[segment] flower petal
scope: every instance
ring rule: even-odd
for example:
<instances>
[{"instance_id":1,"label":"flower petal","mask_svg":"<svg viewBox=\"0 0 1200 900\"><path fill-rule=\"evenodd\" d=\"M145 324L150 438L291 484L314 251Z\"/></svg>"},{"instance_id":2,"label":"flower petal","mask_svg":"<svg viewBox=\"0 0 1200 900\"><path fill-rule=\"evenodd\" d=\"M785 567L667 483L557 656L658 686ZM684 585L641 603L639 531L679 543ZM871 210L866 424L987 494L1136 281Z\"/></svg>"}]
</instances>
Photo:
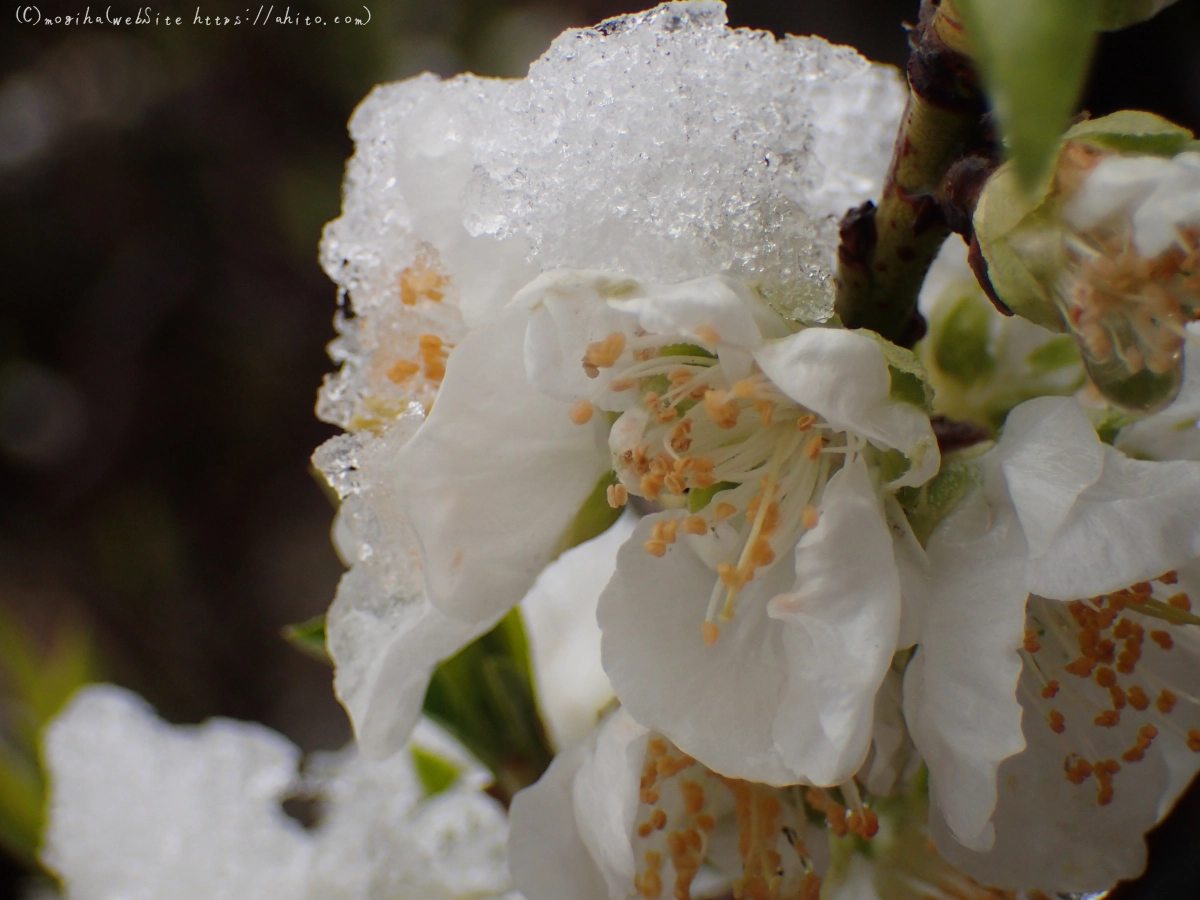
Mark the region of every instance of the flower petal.
<instances>
[{"instance_id":1,"label":"flower petal","mask_svg":"<svg viewBox=\"0 0 1200 900\"><path fill-rule=\"evenodd\" d=\"M510 307L530 310L530 318L524 346L526 369L530 383L545 394L569 402L598 395L614 374L612 367L600 369L595 378L589 378L581 365L589 344L600 341L613 333L621 333L631 340L637 327L636 316L613 309L606 301L612 296L642 289L639 283L631 279L596 271L561 269L542 274L514 296ZM621 409L631 401L629 393L605 393L599 403L604 408Z\"/></svg>"},{"instance_id":2,"label":"flower petal","mask_svg":"<svg viewBox=\"0 0 1200 900\"><path fill-rule=\"evenodd\" d=\"M771 731L787 765L804 780L823 785L838 785L851 777L862 764L870 745L875 697L892 658L897 643L900 615L900 582L893 556L891 536L864 462L859 457L833 476L825 489L819 524L801 539L795 551L795 581L789 592L774 596L767 605L768 616L782 624L782 638L788 678Z\"/></svg>"},{"instance_id":3,"label":"flower petal","mask_svg":"<svg viewBox=\"0 0 1200 900\"><path fill-rule=\"evenodd\" d=\"M824 418L836 429L860 435L880 447L898 449L912 462L908 471L896 482L896 486L921 485L938 471L940 457L928 416L916 406L891 399L891 377L882 351L874 341L851 331L828 328L809 328L788 337L770 342L755 352L755 358L765 374L791 398Z\"/></svg>"},{"instance_id":4,"label":"flower petal","mask_svg":"<svg viewBox=\"0 0 1200 900\"><path fill-rule=\"evenodd\" d=\"M563 749L584 739L595 728L599 713L613 697L612 686L601 664L601 633L596 620L596 604L615 567L617 550L632 533L637 518L628 513L604 534L563 554L540 575L533 588L520 604L528 634L540 707L555 745Z\"/></svg>"},{"instance_id":5,"label":"flower petal","mask_svg":"<svg viewBox=\"0 0 1200 900\"><path fill-rule=\"evenodd\" d=\"M600 425L575 426L568 416L569 405L544 395L527 382L522 351L527 316L518 310L497 326L475 330L450 356L446 379L428 420L397 457L397 490L421 542L429 600L445 614L471 622L500 616L527 592L540 572L554 556L567 529L582 504L610 464Z\"/></svg>"},{"instance_id":6,"label":"flower petal","mask_svg":"<svg viewBox=\"0 0 1200 900\"><path fill-rule=\"evenodd\" d=\"M515 795L510 809L509 862L514 885L527 900L607 900L608 894L605 881L579 834L573 799L573 785L579 769L594 750L593 740L558 754L538 782Z\"/></svg>"},{"instance_id":7,"label":"flower petal","mask_svg":"<svg viewBox=\"0 0 1200 900\"><path fill-rule=\"evenodd\" d=\"M1159 800L1167 783L1167 770L1159 754L1148 755L1141 763L1124 766L1117 776L1113 801L1108 806L1097 806L1095 781L1076 786L1063 777L1063 760L1070 747L1062 737L1052 732L1032 705L1027 692L1022 693L1027 749L1001 763L997 779L998 795L993 820L995 840L990 852L982 853L960 845L936 806L931 810L930 829L938 849L949 862L980 882L1002 888L1025 888L1035 885L1043 891L1082 892L1109 889L1117 880L1137 876L1145 866L1146 853L1143 835L1156 821Z\"/></svg>"},{"instance_id":8,"label":"flower petal","mask_svg":"<svg viewBox=\"0 0 1200 900\"><path fill-rule=\"evenodd\" d=\"M631 715L644 726L662 732L685 752L724 775L778 784L795 782L795 774L785 765L772 737L772 723L778 709L786 669L780 629L762 613L768 598L791 587L795 576L788 565L776 565L742 591L735 619L722 627L720 638L713 646L705 646L700 629L717 576L684 540L672 545L661 559L651 556L642 548L655 524L671 514L656 514L643 519L618 554L616 573L598 602L597 617L602 630L602 658L617 695Z\"/></svg>"},{"instance_id":9,"label":"flower petal","mask_svg":"<svg viewBox=\"0 0 1200 900\"><path fill-rule=\"evenodd\" d=\"M933 572L925 606L919 650L907 668L904 689L905 716L916 746L929 767L931 797L960 843L977 850L986 850L994 839L990 821L996 801L996 774L1001 761L1024 748L1016 687L1021 669L1020 648L1025 620L1025 542L1013 511L1005 504L993 512L981 491L975 491L934 531L927 548Z\"/></svg>"},{"instance_id":10,"label":"flower petal","mask_svg":"<svg viewBox=\"0 0 1200 900\"><path fill-rule=\"evenodd\" d=\"M581 838L605 878L611 900L621 900L634 894L635 859L632 838L639 805L638 786L650 732L634 721L624 709L617 709L598 729L593 748L579 769L573 783L572 800L576 823Z\"/></svg>"},{"instance_id":11,"label":"flower petal","mask_svg":"<svg viewBox=\"0 0 1200 900\"><path fill-rule=\"evenodd\" d=\"M1011 499L1026 535L1032 557L1044 553L1070 513L1078 497L1100 478L1104 464L1104 447L1077 402L1070 398L1042 397L1020 405L1009 414L999 442L988 461L1002 470Z\"/></svg>"}]
</instances>

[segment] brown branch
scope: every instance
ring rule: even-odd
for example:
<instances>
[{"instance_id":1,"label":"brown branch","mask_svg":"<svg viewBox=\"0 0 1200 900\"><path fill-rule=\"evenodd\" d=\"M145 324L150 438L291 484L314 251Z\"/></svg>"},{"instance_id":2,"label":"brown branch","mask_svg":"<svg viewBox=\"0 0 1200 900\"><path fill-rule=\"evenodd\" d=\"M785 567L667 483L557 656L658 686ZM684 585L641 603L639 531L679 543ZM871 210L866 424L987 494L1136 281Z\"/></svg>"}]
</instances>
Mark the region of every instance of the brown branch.
<instances>
[{"instance_id":1,"label":"brown branch","mask_svg":"<svg viewBox=\"0 0 1200 900\"><path fill-rule=\"evenodd\" d=\"M967 52L962 27L951 0L923 0L918 25L910 31L909 97L878 208L871 203L850 211L841 223L836 311L845 325L852 328L869 328L902 345L911 346L924 332L924 323L916 309L917 297L928 268L951 230L952 208L949 220L944 206L946 176L957 161L975 155L989 164L995 157L995 144L985 129L986 104ZM963 228L961 215L952 224Z\"/></svg>"}]
</instances>

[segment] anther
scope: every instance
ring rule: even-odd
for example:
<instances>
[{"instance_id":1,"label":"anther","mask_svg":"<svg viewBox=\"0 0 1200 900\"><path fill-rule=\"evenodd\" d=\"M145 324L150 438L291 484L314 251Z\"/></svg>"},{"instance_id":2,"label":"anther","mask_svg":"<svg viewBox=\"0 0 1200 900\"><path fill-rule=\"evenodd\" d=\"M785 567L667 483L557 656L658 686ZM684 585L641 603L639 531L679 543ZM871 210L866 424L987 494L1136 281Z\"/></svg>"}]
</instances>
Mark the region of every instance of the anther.
<instances>
[{"instance_id":1,"label":"anther","mask_svg":"<svg viewBox=\"0 0 1200 900\"><path fill-rule=\"evenodd\" d=\"M628 492L626 487L622 484L613 484L608 487L606 492L608 505L612 508L620 508L626 505L628 500Z\"/></svg>"},{"instance_id":2,"label":"anther","mask_svg":"<svg viewBox=\"0 0 1200 900\"><path fill-rule=\"evenodd\" d=\"M812 462L818 459L822 450L825 446L826 440L820 436L816 436L808 443L804 451L804 456Z\"/></svg>"},{"instance_id":3,"label":"anther","mask_svg":"<svg viewBox=\"0 0 1200 900\"><path fill-rule=\"evenodd\" d=\"M1168 632L1161 630L1156 630L1149 633L1150 638L1164 650L1171 650L1173 646L1173 641L1172 637Z\"/></svg>"},{"instance_id":4,"label":"anther","mask_svg":"<svg viewBox=\"0 0 1200 900\"><path fill-rule=\"evenodd\" d=\"M1048 723L1051 730L1060 735L1065 729L1065 720L1063 714L1057 710L1051 710L1048 715Z\"/></svg>"},{"instance_id":5,"label":"anther","mask_svg":"<svg viewBox=\"0 0 1200 900\"><path fill-rule=\"evenodd\" d=\"M1156 701L1156 706L1161 713L1165 714L1169 714L1177 703L1178 698L1174 693L1169 690L1164 688L1161 692Z\"/></svg>"},{"instance_id":6,"label":"anther","mask_svg":"<svg viewBox=\"0 0 1200 900\"><path fill-rule=\"evenodd\" d=\"M1175 584L1178 580L1177 572L1174 569L1158 577L1156 580L1163 584Z\"/></svg>"},{"instance_id":7,"label":"anther","mask_svg":"<svg viewBox=\"0 0 1200 900\"><path fill-rule=\"evenodd\" d=\"M706 646L711 646L716 643L719 638L720 631L719 627L715 622L705 621L702 624L702 638Z\"/></svg>"},{"instance_id":8,"label":"anther","mask_svg":"<svg viewBox=\"0 0 1200 900\"><path fill-rule=\"evenodd\" d=\"M1144 690L1139 686L1133 686L1128 689L1127 696L1129 703L1135 710L1143 711L1149 707L1150 700Z\"/></svg>"},{"instance_id":9,"label":"anther","mask_svg":"<svg viewBox=\"0 0 1200 900\"><path fill-rule=\"evenodd\" d=\"M1120 712L1110 709L1103 712L1099 715L1095 717L1093 721L1095 725L1108 728L1114 727L1119 724L1120 718Z\"/></svg>"},{"instance_id":10,"label":"anther","mask_svg":"<svg viewBox=\"0 0 1200 900\"><path fill-rule=\"evenodd\" d=\"M730 503L722 501L716 504L713 514L715 521L719 522L731 516L737 512L736 506Z\"/></svg>"},{"instance_id":11,"label":"anther","mask_svg":"<svg viewBox=\"0 0 1200 900\"><path fill-rule=\"evenodd\" d=\"M817 417L812 414L805 414L797 419L796 425L799 431L808 431L817 423Z\"/></svg>"},{"instance_id":12,"label":"anther","mask_svg":"<svg viewBox=\"0 0 1200 900\"><path fill-rule=\"evenodd\" d=\"M689 515L683 522L682 526L685 533L696 535L702 535L707 533L708 527L703 517L696 515Z\"/></svg>"},{"instance_id":13,"label":"anther","mask_svg":"<svg viewBox=\"0 0 1200 900\"><path fill-rule=\"evenodd\" d=\"M581 399L571 406L569 413L569 417L572 422L577 425L583 425L590 421L594 412L594 408L591 402L586 399Z\"/></svg>"},{"instance_id":14,"label":"anther","mask_svg":"<svg viewBox=\"0 0 1200 900\"><path fill-rule=\"evenodd\" d=\"M651 555L660 558L666 555L667 544L660 540L651 539L646 541L643 545L645 550Z\"/></svg>"},{"instance_id":15,"label":"anther","mask_svg":"<svg viewBox=\"0 0 1200 900\"><path fill-rule=\"evenodd\" d=\"M1117 679L1115 673L1112 669L1105 667L1101 667L1095 671L1095 681L1100 687L1107 688L1111 687L1116 684Z\"/></svg>"},{"instance_id":16,"label":"anther","mask_svg":"<svg viewBox=\"0 0 1200 900\"><path fill-rule=\"evenodd\" d=\"M712 326L706 325L700 325L693 329L694 334L704 343L712 345L720 344L721 339L720 334Z\"/></svg>"},{"instance_id":17,"label":"anther","mask_svg":"<svg viewBox=\"0 0 1200 900\"><path fill-rule=\"evenodd\" d=\"M626 345L626 336L620 332L613 332L599 342L590 343L586 350L583 362L585 367L589 366L597 368L609 368L613 366L624 350Z\"/></svg>"},{"instance_id":18,"label":"anther","mask_svg":"<svg viewBox=\"0 0 1200 900\"><path fill-rule=\"evenodd\" d=\"M1031 629L1026 629L1024 635L1023 647L1026 652L1035 653L1041 649L1041 645L1039 641L1037 632Z\"/></svg>"},{"instance_id":19,"label":"anther","mask_svg":"<svg viewBox=\"0 0 1200 900\"><path fill-rule=\"evenodd\" d=\"M1187 732L1187 747L1193 752L1200 752L1200 730L1192 729Z\"/></svg>"},{"instance_id":20,"label":"anther","mask_svg":"<svg viewBox=\"0 0 1200 900\"><path fill-rule=\"evenodd\" d=\"M1186 611L1190 611L1192 607L1189 596L1183 591L1172 596L1166 601L1168 605Z\"/></svg>"},{"instance_id":21,"label":"anther","mask_svg":"<svg viewBox=\"0 0 1200 900\"><path fill-rule=\"evenodd\" d=\"M808 503L802 510L801 515L801 523L806 530L811 530L816 527L819 522L820 516L820 512L818 508Z\"/></svg>"},{"instance_id":22,"label":"anther","mask_svg":"<svg viewBox=\"0 0 1200 900\"><path fill-rule=\"evenodd\" d=\"M399 360L385 372L387 376L393 383L401 383L419 372L421 368L419 364L406 360Z\"/></svg>"}]
</instances>

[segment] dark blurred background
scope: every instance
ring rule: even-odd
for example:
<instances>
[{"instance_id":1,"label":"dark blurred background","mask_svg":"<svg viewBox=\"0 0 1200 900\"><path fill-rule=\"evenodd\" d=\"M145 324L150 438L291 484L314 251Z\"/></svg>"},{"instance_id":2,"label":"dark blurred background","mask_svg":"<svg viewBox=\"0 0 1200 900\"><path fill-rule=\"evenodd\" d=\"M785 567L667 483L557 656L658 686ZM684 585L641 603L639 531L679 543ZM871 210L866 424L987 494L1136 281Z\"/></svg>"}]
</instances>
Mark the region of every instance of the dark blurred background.
<instances>
[{"instance_id":1,"label":"dark blurred background","mask_svg":"<svg viewBox=\"0 0 1200 900\"><path fill-rule=\"evenodd\" d=\"M142 693L170 720L190 723L216 714L263 721L308 749L337 747L350 737L345 718L331 695L329 670L283 643L280 628L324 611L342 569L328 541L333 508L309 472L309 454L334 431L313 418L314 394L324 372L336 292L316 263L321 224L338 215L343 164L352 151L345 121L373 84L422 72L519 76L560 30L649 5L650 0L404 0L369 3L372 21L367 26L207 27L191 24L195 5L154 6L151 13L185 16L180 27L52 27L14 24L15 5L0 13L0 323L0 674L0 802L36 811L38 785L20 749L73 686L85 678L111 679ZM1195 129L1200 127L1200 17L1195 0L1184 0L1154 21L1103 39L1086 105L1097 115L1128 106L1153 110ZM902 21L916 17L917 0L730 0L733 24L827 37L899 66L907 56ZM1144 887L1124 897L1200 897L1200 808L1193 797L1179 828L1165 833ZM29 849L11 837L21 825L0 821L0 898L16 897ZM306 0L305 15L364 15L361 6L335 0ZM244 8L203 2L201 15L246 15ZM41 6L43 16L83 13L81 2ZM116 4L112 12L133 15L137 6Z\"/></svg>"}]
</instances>

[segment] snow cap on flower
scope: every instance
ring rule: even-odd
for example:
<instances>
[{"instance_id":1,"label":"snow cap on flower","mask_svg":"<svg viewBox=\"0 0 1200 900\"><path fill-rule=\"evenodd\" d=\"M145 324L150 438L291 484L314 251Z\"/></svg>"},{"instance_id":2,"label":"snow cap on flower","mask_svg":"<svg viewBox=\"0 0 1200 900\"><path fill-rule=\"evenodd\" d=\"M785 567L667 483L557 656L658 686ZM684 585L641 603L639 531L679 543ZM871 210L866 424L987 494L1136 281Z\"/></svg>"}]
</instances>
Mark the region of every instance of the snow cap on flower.
<instances>
[{"instance_id":1,"label":"snow cap on flower","mask_svg":"<svg viewBox=\"0 0 1200 900\"><path fill-rule=\"evenodd\" d=\"M352 753L311 759L304 776L297 775L298 750L281 736L261 726L217 719L196 727L174 727L162 722L140 698L112 686L85 687L50 727L45 743L52 793L43 859L63 880L71 897L89 900L118 896L150 900L298 900L365 900L383 895L399 900L512 897L503 848L507 830L502 809L479 790L487 775L444 734L426 726L416 741L459 775L458 784L429 797L408 754L380 764L364 762ZM291 795L319 799L319 822L308 830L284 812L281 802Z\"/></svg>"}]
</instances>

